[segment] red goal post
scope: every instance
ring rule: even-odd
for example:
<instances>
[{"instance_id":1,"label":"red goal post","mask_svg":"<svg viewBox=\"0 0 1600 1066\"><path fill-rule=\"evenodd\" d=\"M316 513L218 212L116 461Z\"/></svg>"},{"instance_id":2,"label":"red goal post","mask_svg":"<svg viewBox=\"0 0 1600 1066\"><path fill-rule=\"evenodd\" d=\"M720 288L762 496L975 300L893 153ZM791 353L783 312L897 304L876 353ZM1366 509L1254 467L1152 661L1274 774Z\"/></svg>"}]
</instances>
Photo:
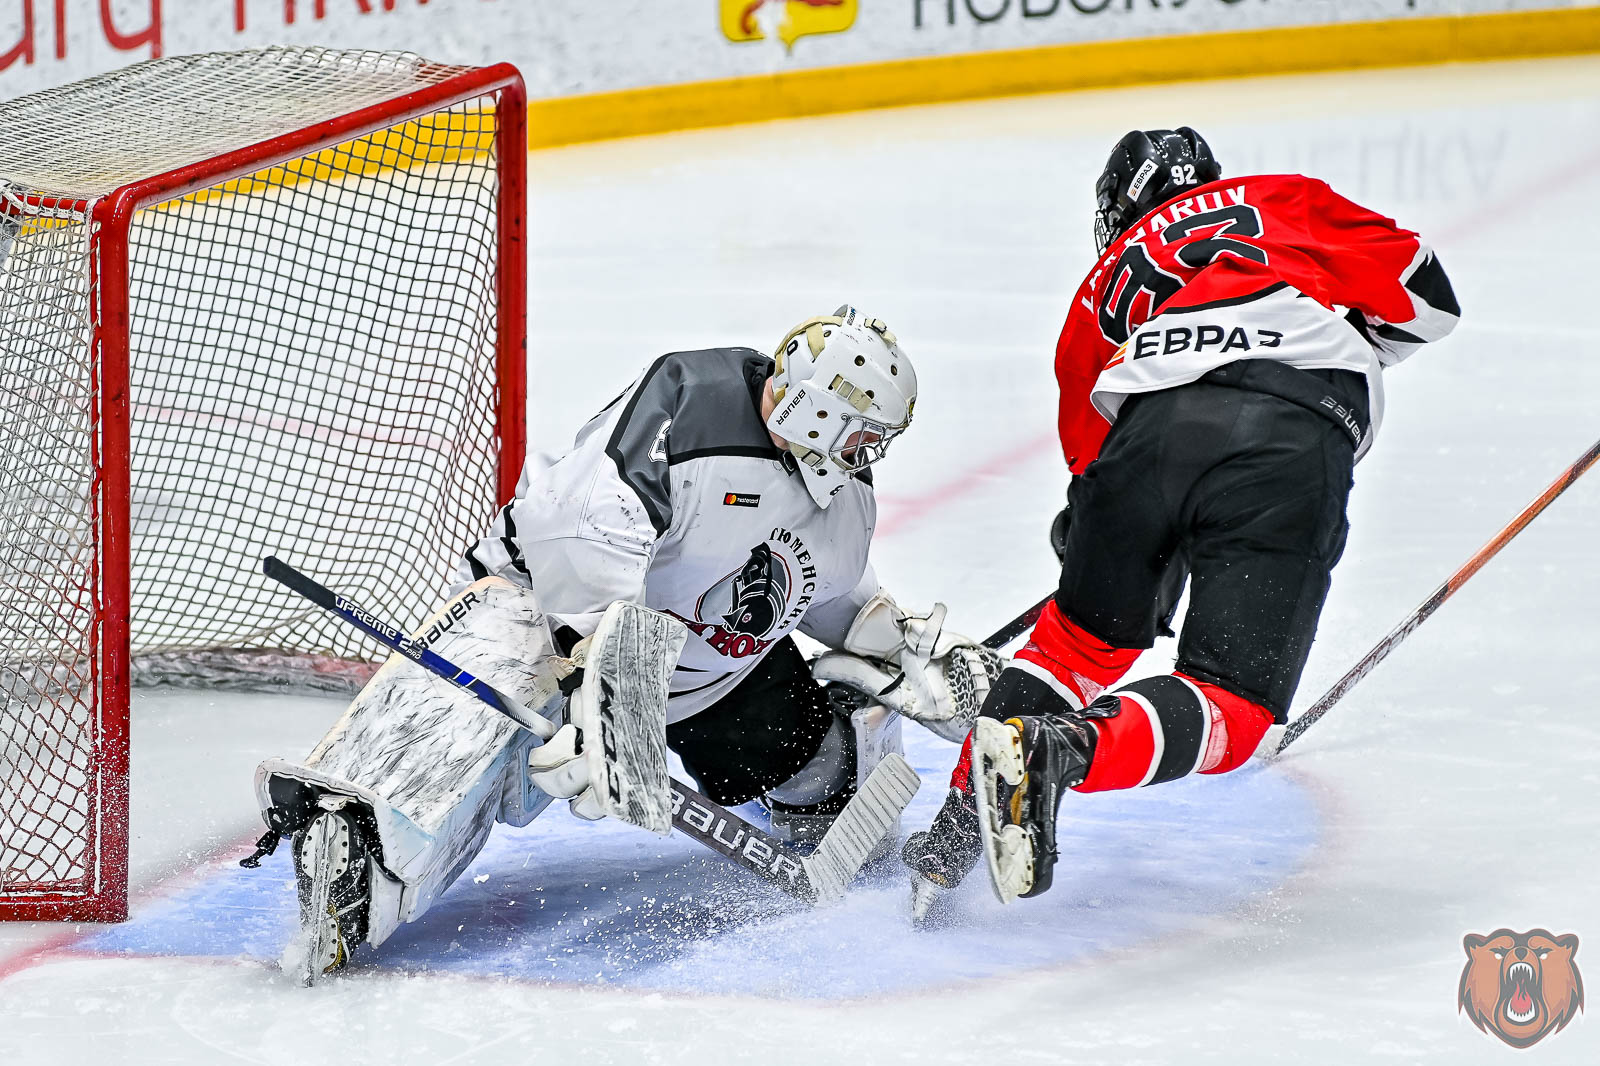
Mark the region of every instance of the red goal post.
<instances>
[{"instance_id":1,"label":"red goal post","mask_svg":"<svg viewBox=\"0 0 1600 1066\"><path fill-rule=\"evenodd\" d=\"M258 571L260 557L276 550L410 624L436 605L457 558L514 490L525 447L527 97L516 68L440 66L409 54L278 48L158 60L1 104L0 109L0 433L0 919L113 921L127 917L130 678L245 687L287 682L346 689L367 674L378 651L272 589Z\"/></svg>"}]
</instances>

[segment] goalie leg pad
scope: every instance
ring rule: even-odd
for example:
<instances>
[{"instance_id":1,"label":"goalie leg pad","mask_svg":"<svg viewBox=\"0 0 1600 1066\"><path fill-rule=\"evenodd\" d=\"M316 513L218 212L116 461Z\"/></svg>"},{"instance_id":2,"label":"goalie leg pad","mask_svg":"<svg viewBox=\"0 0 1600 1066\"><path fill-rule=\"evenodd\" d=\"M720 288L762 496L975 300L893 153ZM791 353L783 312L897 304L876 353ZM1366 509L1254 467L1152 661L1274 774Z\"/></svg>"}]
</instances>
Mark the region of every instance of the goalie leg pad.
<instances>
[{"instance_id":1,"label":"goalie leg pad","mask_svg":"<svg viewBox=\"0 0 1600 1066\"><path fill-rule=\"evenodd\" d=\"M527 784L524 765L533 736L468 694L429 673L401 654L392 655L302 764L268 758L257 770L257 799L269 828L286 833L305 828L321 796L347 796L370 817L376 837L370 852L373 903L366 940L380 944L400 922L416 920L476 856L496 819L525 824L550 802ZM497 577L478 581L447 603L413 637L547 717L559 712L559 684L571 667L559 654L534 593Z\"/></svg>"},{"instance_id":2,"label":"goalie leg pad","mask_svg":"<svg viewBox=\"0 0 1600 1066\"><path fill-rule=\"evenodd\" d=\"M847 718L835 716L816 753L799 772L779 786L768 791L766 797L790 806L814 805L853 789L857 782L857 753L853 726Z\"/></svg>"},{"instance_id":3,"label":"goalie leg pad","mask_svg":"<svg viewBox=\"0 0 1600 1066\"><path fill-rule=\"evenodd\" d=\"M762 803L769 808L774 836L797 843L815 843L824 837L851 797L856 795L888 755L904 755L899 713L869 701L845 685L830 685L826 691L835 716L814 757L794 777L766 793ZM868 856L868 861L884 853L898 839L900 826L897 813Z\"/></svg>"},{"instance_id":4,"label":"goalie leg pad","mask_svg":"<svg viewBox=\"0 0 1600 1066\"><path fill-rule=\"evenodd\" d=\"M850 721L855 734L857 753L857 789L859 794L875 770L892 756L904 757L904 750L901 715L889 708L879 704L868 704L853 710ZM900 814L896 815L885 834L870 852L867 861L873 861L898 844L902 828Z\"/></svg>"}]
</instances>

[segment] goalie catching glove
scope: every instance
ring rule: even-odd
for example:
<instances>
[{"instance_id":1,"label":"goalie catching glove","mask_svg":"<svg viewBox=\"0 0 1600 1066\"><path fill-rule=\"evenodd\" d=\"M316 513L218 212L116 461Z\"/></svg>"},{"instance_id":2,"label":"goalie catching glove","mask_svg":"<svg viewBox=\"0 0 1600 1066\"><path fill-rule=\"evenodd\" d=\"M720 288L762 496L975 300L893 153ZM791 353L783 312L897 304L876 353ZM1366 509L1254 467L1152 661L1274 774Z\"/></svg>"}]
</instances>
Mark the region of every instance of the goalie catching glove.
<instances>
[{"instance_id":1,"label":"goalie catching glove","mask_svg":"<svg viewBox=\"0 0 1600 1066\"><path fill-rule=\"evenodd\" d=\"M846 635L842 650L823 654L812 665L815 680L842 682L952 742L961 742L971 728L994 680L1006 663L998 653L966 637L943 630L947 607L938 603L925 615L908 614L886 592L878 591L860 611Z\"/></svg>"}]
</instances>

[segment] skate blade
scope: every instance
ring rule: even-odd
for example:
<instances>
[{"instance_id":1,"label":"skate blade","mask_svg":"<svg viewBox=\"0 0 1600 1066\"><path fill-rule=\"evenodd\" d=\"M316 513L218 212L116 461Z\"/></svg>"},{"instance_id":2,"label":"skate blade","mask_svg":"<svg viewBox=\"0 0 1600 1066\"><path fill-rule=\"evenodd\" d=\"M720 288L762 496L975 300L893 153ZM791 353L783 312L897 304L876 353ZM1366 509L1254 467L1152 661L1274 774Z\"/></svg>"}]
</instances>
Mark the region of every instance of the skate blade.
<instances>
[{"instance_id":1,"label":"skate blade","mask_svg":"<svg viewBox=\"0 0 1600 1066\"><path fill-rule=\"evenodd\" d=\"M979 718L973 733L973 789L986 865L995 895L1002 904L1008 903L1032 888L1033 851L1031 843L1021 826L1007 823L1002 816L998 785L1001 780L1014 787L1024 784L1025 770L1019 731L994 719Z\"/></svg>"},{"instance_id":2,"label":"skate blade","mask_svg":"<svg viewBox=\"0 0 1600 1066\"><path fill-rule=\"evenodd\" d=\"M911 917L914 924L924 922L944 890L934 882L914 872L911 876Z\"/></svg>"},{"instance_id":3,"label":"skate blade","mask_svg":"<svg viewBox=\"0 0 1600 1066\"><path fill-rule=\"evenodd\" d=\"M307 829L301 852L301 868L311 871L311 887L301 929L284 953L281 964L286 972L296 972L302 986L312 987L324 976L341 967L349 956L329 900L331 882L346 871L349 846L347 831L342 819L329 814L316 817Z\"/></svg>"},{"instance_id":4,"label":"skate blade","mask_svg":"<svg viewBox=\"0 0 1600 1066\"><path fill-rule=\"evenodd\" d=\"M280 969L286 973L294 974L303 987L312 987L344 966L349 958L348 947L339 930L336 918L330 917L327 921L302 928L293 936L279 959Z\"/></svg>"}]
</instances>

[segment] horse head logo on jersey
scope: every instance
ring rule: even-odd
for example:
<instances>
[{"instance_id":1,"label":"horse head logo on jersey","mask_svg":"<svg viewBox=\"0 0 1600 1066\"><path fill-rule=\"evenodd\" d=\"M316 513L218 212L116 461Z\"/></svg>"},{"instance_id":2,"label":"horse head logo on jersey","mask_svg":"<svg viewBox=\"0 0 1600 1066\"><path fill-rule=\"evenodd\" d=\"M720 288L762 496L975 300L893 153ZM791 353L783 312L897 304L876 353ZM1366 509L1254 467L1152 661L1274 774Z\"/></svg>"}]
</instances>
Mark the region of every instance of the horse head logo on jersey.
<instances>
[{"instance_id":1,"label":"horse head logo on jersey","mask_svg":"<svg viewBox=\"0 0 1600 1066\"><path fill-rule=\"evenodd\" d=\"M1513 1048L1527 1048L1567 1025L1583 1007L1582 981L1574 961L1579 939L1573 934L1556 936L1539 927L1521 935L1505 927L1486 935L1467 934L1462 942L1468 959L1458 988L1460 1008L1479 1030L1491 1033Z\"/></svg>"},{"instance_id":2,"label":"horse head logo on jersey","mask_svg":"<svg viewBox=\"0 0 1600 1066\"><path fill-rule=\"evenodd\" d=\"M748 558L738 569L720 579L697 599L693 619L675 615L720 655L738 659L762 653L771 646L793 606L797 615L810 595L803 595L796 606L789 603L794 584L790 564L781 551L774 551L769 543L762 542L750 550Z\"/></svg>"},{"instance_id":3,"label":"horse head logo on jersey","mask_svg":"<svg viewBox=\"0 0 1600 1066\"><path fill-rule=\"evenodd\" d=\"M782 560L774 556L769 545L763 542L752 549L749 557L740 570L730 578L730 609L722 617L723 624L732 632L761 638L772 630L785 611L789 589L788 571Z\"/></svg>"}]
</instances>

